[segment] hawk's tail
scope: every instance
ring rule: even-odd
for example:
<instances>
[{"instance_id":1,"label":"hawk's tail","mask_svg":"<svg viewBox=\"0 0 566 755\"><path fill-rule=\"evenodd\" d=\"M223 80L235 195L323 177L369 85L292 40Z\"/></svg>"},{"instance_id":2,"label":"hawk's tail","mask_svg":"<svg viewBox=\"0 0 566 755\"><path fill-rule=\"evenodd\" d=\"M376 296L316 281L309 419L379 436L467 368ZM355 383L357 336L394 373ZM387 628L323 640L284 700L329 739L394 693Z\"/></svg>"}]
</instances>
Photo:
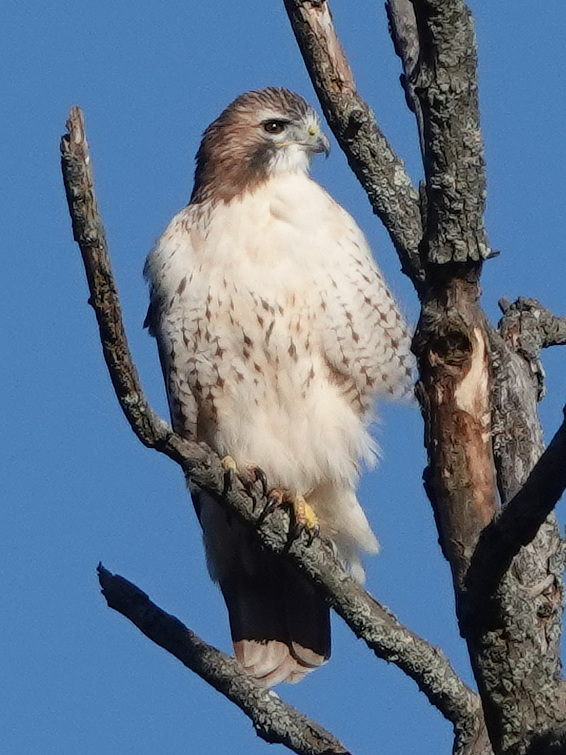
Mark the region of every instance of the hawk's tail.
<instances>
[{"instance_id":1,"label":"hawk's tail","mask_svg":"<svg viewBox=\"0 0 566 755\"><path fill-rule=\"evenodd\" d=\"M220 584L228 609L235 655L246 671L263 685L272 686L282 681L293 683L300 681L305 675L325 662L330 657L330 619L328 606L310 583L289 566L274 559L269 554L257 553L252 576L238 570L221 579Z\"/></svg>"}]
</instances>

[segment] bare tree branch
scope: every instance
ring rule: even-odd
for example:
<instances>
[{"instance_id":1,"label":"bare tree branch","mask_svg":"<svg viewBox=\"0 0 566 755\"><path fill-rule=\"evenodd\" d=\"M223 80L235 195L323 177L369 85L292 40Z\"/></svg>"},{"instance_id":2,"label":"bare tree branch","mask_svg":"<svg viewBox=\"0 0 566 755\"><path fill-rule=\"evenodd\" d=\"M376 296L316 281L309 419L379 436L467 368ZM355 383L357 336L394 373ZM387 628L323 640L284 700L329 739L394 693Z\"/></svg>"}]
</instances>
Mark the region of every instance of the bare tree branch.
<instances>
[{"instance_id":1,"label":"bare tree branch","mask_svg":"<svg viewBox=\"0 0 566 755\"><path fill-rule=\"evenodd\" d=\"M466 578L468 589L475 602L490 600L521 547L531 542L551 512L566 488L566 419L540 458L533 457L530 470L525 466L522 475L512 474L512 487L508 481L501 491L505 505L503 509L482 532ZM566 318L558 318L536 300L520 297L514 304L503 298L499 303L504 315L499 326L499 331L505 344L524 360L523 365L529 369L531 388L521 386L521 400L535 402L532 386L536 386L536 398L541 399L544 392L544 373L540 360L540 353L543 348L566 343ZM513 406L506 395L503 404L506 413L514 417L514 434L517 435L516 412L511 411ZM535 453L541 453L543 448L542 436L538 433L528 447L536 449ZM515 446L512 454L506 453L502 455L516 459L522 455ZM511 377L506 371L504 382L507 387L511 384ZM526 478L522 486L520 477Z\"/></svg>"},{"instance_id":2,"label":"bare tree branch","mask_svg":"<svg viewBox=\"0 0 566 755\"><path fill-rule=\"evenodd\" d=\"M407 77L412 77L416 69L419 58L419 39L415 12L412 0L386 0L386 10L390 25L390 32L393 39L395 50L402 62L404 72Z\"/></svg>"},{"instance_id":3,"label":"bare tree branch","mask_svg":"<svg viewBox=\"0 0 566 755\"><path fill-rule=\"evenodd\" d=\"M442 548L452 568L461 630L466 638L493 747L499 755L549 755L561 740L566 714L565 699L560 677L559 645L564 592L561 580L565 553L552 515L541 525L531 543L516 555L492 599L479 605L465 576L481 533L497 511L496 482L503 501L509 501L519 491L544 448L536 410L536 376L542 384L542 366L530 353L545 345L563 342L563 323L540 316L540 311L528 313L546 324L537 331L540 341L513 349L509 331L501 338L493 333L479 306L479 278L483 261L492 256L484 229L485 176L478 107L476 49L472 18L463 0L388 0L388 13L396 50L403 62L405 89L409 106L416 112L425 169L424 236L419 249L426 280L418 287L423 307L414 343L420 369L419 395L425 421L429 465L424 476L438 526ZM335 73L331 62L344 56L336 41L326 1L286 2L305 61L329 121L334 115L330 95L343 70L353 79L346 62ZM490 750L480 723L476 742L455 741L455 752ZM563 486L559 478L544 502L548 508ZM553 463L560 466L563 438L559 436ZM333 52L328 56L317 48L317 36ZM344 87L347 101L340 106L348 112L348 87ZM510 512L522 502L519 496ZM545 512L541 504L538 521Z\"/></svg>"},{"instance_id":4,"label":"bare tree branch","mask_svg":"<svg viewBox=\"0 0 566 755\"><path fill-rule=\"evenodd\" d=\"M482 532L467 573L466 580L469 590L473 592L476 605L478 600L485 601L492 597L520 548L530 543L566 489L566 417L550 444L537 462L521 489L506 505L499 514Z\"/></svg>"},{"instance_id":5,"label":"bare tree branch","mask_svg":"<svg viewBox=\"0 0 566 755\"><path fill-rule=\"evenodd\" d=\"M157 417L149 407L142 391L127 344L121 320L120 306L113 279L101 221L96 206L90 159L81 110L75 107L67 124L69 132L62 140L63 170L75 236L81 248L91 294L90 301L97 314L107 365L121 405L134 431L145 444L167 455L182 466L191 483L214 495L221 505L228 506L245 522L256 527L265 499L257 488L246 489L238 480L229 486L220 461L208 446L189 442L174 433L167 423ZM477 738L478 697L464 685L440 651L402 625L390 612L375 601L344 569L334 556L331 546L318 537L308 546L303 538L288 542L289 521L286 512L277 510L256 533L264 546L288 559L312 579L325 594L334 608L358 636L364 640L377 656L395 664L411 677L434 705L453 723L463 742Z\"/></svg>"},{"instance_id":6,"label":"bare tree branch","mask_svg":"<svg viewBox=\"0 0 566 755\"><path fill-rule=\"evenodd\" d=\"M485 546L479 544L463 589L457 599L461 630L467 641L494 749L506 755L527 752L530 744L551 737L564 726L565 712L561 676L560 643L564 597L563 575L565 551L555 519L552 515L542 524L530 545L520 549L496 590L492 592L493 578L481 553ZM521 340L517 332L516 311L508 315L515 321L503 324L502 331L507 333L505 341L496 331L489 330L492 374L492 436L498 486L502 502L510 501L520 490L544 450L542 431L537 414L537 405L541 384L533 362L515 351Z\"/></svg>"},{"instance_id":7,"label":"bare tree branch","mask_svg":"<svg viewBox=\"0 0 566 755\"><path fill-rule=\"evenodd\" d=\"M499 305L504 314L499 324L499 332L507 345L527 361L538 382L538 399L541 400L545 394L545 373L540 358L541 349L556 345L562 345L566 343L566 318L559 318L542 305L535 299L521 297L514 304L505 299L500 300Z\"/></svg>"},{"instance_id":8,"label":"bare tree branch","mask_svg":"<svg viewBox=\"0 0 566 755\"><path fill-rule=\"evenodd\" d=\"M478 648L475 664L486 681L482 694L490 728L502 753L525 751L544 754L557 751L543 743L553 742L563 729L566 717L560 655L564 595L563 574L566 553L555 518L551 515L541 523L543 511L538 510L538 521L527 537L524 530L530 519L529 507L547 487L544 470L549 455L535 473L544 453L542 430L537 414L537 403L545 389L539 350L555 341L554 326L561 322L534 300L520 299L512 305L504 299L500 304L504 314L497 333L491 332L493 371L493 422L494 454L501 498L506 506L492 526L495 533L501 528L504 538L508 527L515 540L498 551L497 544L488 545L493 536L491 525L481 538L466 581L468 590L462 601L463 615ZM518 552L503 578L501 572L511 550ZM525 513L526 521L514 522L516 511ZM519 549L520 542L535 534L528 546ZM543 480L543 490L534 482L540 472ZM531 473L536 475L523 490ZM560 468L560 452L555 460ZM556 443L560 446L561 427ZM502 678L513 682L501 684ZM557 469L560 479L564 470Z\"/></svg>"},{"instance_id":9,"label":"bare tree branch","mask_svg":"<svg viewBox=\"0 0 566 755\"><path fill-rule=\"evenodd\" d=\"M506 501L517 492L541 452L536 408L529 403L532 392L521 359L492 334L479 307L479 278L482 260L490 256L483 223L485 180L477 98L476 48L470 12L461 0L414 0L420 44L419 62L411 83L421 104L427 203L427 219L422 248L427 288L415 341L421 372L421 395L429 460L426 480L443 547L453 571L461 633L466 639L494 752L503 755L525 753L534 737L563 727L564 707L558 651L563 590L559 583L564 554L553 521L546 522L531 545L515 558L492 601L477 603L477 593L467 590L466 572L483 527L489 524L497 508L495 479ZM492 420L497 434L491 456ZM524 454L513 454L524 441ZM527 385L524 397L519 391Z\"/></svg>"},{"instance_id":10,"label":"bare tree branch","mask_svg":"<svg viewBox=\"0 0 566 755\"><path fill-rule=\"evenodd\" d=\"M73 107L67 124L68 132L63 138L61 143L63 178L71 216L74 238L81 250L91 296L89 302L96 313L104 356L116 394L125 415L141 441L146 445L152 447L166 439L168 430L151 410L143 394L139 378L128 348L122 321L121 309L109 259L105 233L99 214L94 189L92 171L86 138L83 115L79 107Z\"/></svg>"},{"instance_id":11,"label":"bare tree branch","mask_svg":"<svg viewBox=\"0 0 566 755\"><path fill-rule=\"evenodd\" d=\"M318 724L284 702L274 691L261 686L242 670L237 661L204 642L175 617L166 613L153 603L145 593L119 575L113 575L99 564L98 572L103 594L109 606L122 614L131 621L151 640L165 649L240 708L251 720L257 735L269 743L280 743L300 755L350 755L337 739Z\"/></svg>"},{"instance_id":12,"label":"bare tree branch","mask_svg":"<svg viewBox=\"0 0 566 755\"><path fill-rule=\"evenodd\" d=\"M545 741L564 726L565 712L561 677L560 644L564 596L563 575L565 551L555 519L552 514L541 526L530 544L519 551L495 592L491 593L492 577L479 552L474 555L465 588L458 597L460 625L468 644L494 749L504 754L526 753L535 740ZM515 352L513 344L520 344L515 326L506 330L513 338L504 339L493 330L489 331L492 367L492 436L499 492L503 503L511 500L520 490L544 450L542 431L536 411L541 384L530 360Z\"/></svg>"},{"instance_id":13,"label":"bare tree branch","mask_svg":"<svg viewBox=\"0 0 566 755\"><path fill-rule=\"evenodd\" d=\"M403 0L394 0L388 8L395 46L403 61L405 76L404 83L409 105L416 112L428 181L421 210L426 216L426 240L419 253L426 252L425 282L419 265L417 290L424 304L413 347L419 359L422 380L419 392L427 429L426 440L429 457L427 488L435 511L442 547L451 565L456 585L461 585L479 534L492 517L496 506L495 479L489 431L490 412L489 349L484 318L478 303L480 260L488 255L482 223L484 177L475 80L466 81L467 74L475 74L475 49L470 28L465 26L455 41L456 46L467 45L455 58L461 66L454 71L446 60L438 60L435 52L427 49L428 56L421 70L419 51L423 43L430 47L424 19L418 28L412 5ZM284 1L307 67L326 116L355 170L348 141L339 139L349 125L340 116L356 106L359 99L348 64L336 36L326 1ZM477 711L474 737L456 735L454 753L491 753L481 710ZM429 122L440 115L434 108L438 101L443 128L454 128L456 141L473 131L477 141L454 156L447 134ZM459 173L461 160L469 160L460 185L445 198L437 196ZM390 216L378 212L402 257L406 240L392 231ZM460 88L465 84L459 107L455 109L452 94ZM372 172L383 168L368 162L369 186L383 187L371 181ZM451 40L447 23L441 27L443 45ZM434 149L425 146L429 131L435 135ZM439 262L467 262L438 269ZM461 212L468 204L477 214ZM418 86L431 89L416 96ZM420 225L414 238L420 246Z\"/></svg>"},{"instance_id":14,"label":"bare tree branch","mask_svg":"<svg viewBox=\"0 0 566 755\"><path fill-rule=\"evenodd\" d=\"M424 131L424 124L421 104L415 92L414 82L416 78L420 52L420 43L414 6L411 0L386 0L385 6L389 22L390 33L393 41L395 52L401 60L403 68L403 73L400 78L401 83L405 92L407 105L416 115L421 153L424 159L425 154Z\"/></svg>"},{"instance_id":15,"label":"bare tree branch","mask_svg":"<svg viewBox=\"0 0 566 755\"><path fill-rule=\"evenodd\" d=\"M374 114L357 91L352 72L337 35L326 0L284 0L285 7L312 82L328 122L353 171L366 191L371 205L389 233L399 256L403 270L420 291L423 274L418 250L422 234L422 228L418 195L402 163L377 125Z\"/></svg>"},{"instance_id":16,"label":"bare tree branch","mask_svg":"<svg viewBox=\"0 0 566 755\"><path fill-rule=\"evenodd\" d=\"M408 83L419 100L426 181L426 225L421 249L426 271L426 291L415 342L421 373L420 396L424 414L429 462L426 480L443 547L453 571L461 631L466 638L492 744L497 754L525 753L535 735L562 727L564 716L560 687L557 637L562 591L556 584L561 562L561 551L552 522L545 523L532 546L517 557L492 601L478 605L473 590L467 592L466 572L482 530L491 520L497 508L495 481L509 492L513 462L513 428L504 403L498 404L493 412L497 430L504 428L508 435L496 437L495 460L501 461L501 449L512 452L496 476L491 447L493 399L511 391L522 416L524 412L514 375L517 366L501 341L497 346L479 306L479 278L482 261L490 256L483 223L485 179L477 97L476 47L470 11L461 0L413 0L419 37L419 60ZM536 434L529 429L528 438L537 446ZM494 374L497 388L492 390L491 379ZM543 578L535 585L534 574Z\"/></svg>"},{"instance_id":17,"label":"bare tree branch","mask_svg":"<svg viewBox=\"0 0 566 755\"><path fill-rule=\"evenodd\" d=\"M497 499L490 433L489 346L486 339L483 317L478 305L476 284L456 275L446 284L443 297L438 289L438 299L431 298L424 306L415 339L421 373L418 394L427 428L425 438L428 456L428 465L425 471L425 485L432 504L440 536L441 547L452 568L455 586L461 585L481 531L491 520L496 510Z\"/></svg>"},{"instance_id":18,"label":"bare tree branch","mask_svg":"<svg viewBox=\"0 0 566 755\"><path fill-rule=\"evenodd\" d=\"M461 0L413 0L419 39L419 61L410 79L421 109L427 205L426 222L421 251L425 266L427 289L414 342L421 374L419 395L424 415L429 463L425 475L427 490L434 509L443 551L451 565L456 587L460 587L481 530L491 521L496 509L497 499L490 433L490 354L486 321L479 304L481 261L490 254L483 225L485 178L477 96L476 48L470 12Z\"/></svg>"},{"instance_id":19,"label":"bare tree branch","mask_svg":"<svg viewBox=\"0 0 566 755\"><path fill-rule=\"evenodd\" d=\"M470 11L462 0L413 0L419 36L419 63L410 79L422 110L422 121L427 199L427 216L423 252L429 263L438 264L450 262L479 262L491 255L484 228L485 176L478 103L476 42Z\"/></svg>"},{"instance_id":20,"label":"bare tree branch","mask_svg":"<svg viewBox=\"0 0 566 755\"><path fill-rule=\"evenodd\" d=\"M566 345L566 317L558 317L545 307L536 299L520 297L513 303L503 298L499 303L504 315L499 326L499 330L504 340L510 343L517 352L528 358L538 357L541 349L556 345Z\"/></svg>"}]
</instances>

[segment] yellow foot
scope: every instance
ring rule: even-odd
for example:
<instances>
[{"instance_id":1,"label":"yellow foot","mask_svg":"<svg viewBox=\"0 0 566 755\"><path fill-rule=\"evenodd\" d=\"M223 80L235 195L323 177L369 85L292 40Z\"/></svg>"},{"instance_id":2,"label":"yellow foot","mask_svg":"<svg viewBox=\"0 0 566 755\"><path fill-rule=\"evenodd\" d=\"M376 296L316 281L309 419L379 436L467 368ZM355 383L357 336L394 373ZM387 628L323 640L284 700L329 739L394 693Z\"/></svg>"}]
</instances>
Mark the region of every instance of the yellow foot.
<instances>
[{"instance_id":1,"label":"yellow foot","mask_svg":"<svg viewBox=\"0 0 566 755\"><path fill-rule=\"evenodd\" d=\"M295 522L301 529L305 528L309 530L312 530L318 527L318 519L312 507L307 502L303 496L297 496L292 503L294 514Z\"/></svg>"},{"instance_id":2,"label":"yellow foot","mask_svg":"<svg viewBox=\"0 0 566 755\"><path fill-rule=\"evenodd\" d=\"M313 509L303 496L299 495L295 496L288 491L278 489L274 489L269 493L268 502L258 521L258 525L262 523L266 516L277 508L285 506L290 509L292 523L289 534L290 539L295 539L304 531L306 532L310 543L314 537L319 534L319 525L317 516Z\"/></svg>"},{"instance_id":3,"label":"yellow foot","mask_svg":"<svg viewBox=\"0 0 566 755\"><path fill-rule=\"evenodd\" d=\"M221 463L224 470L228 472L232 472L236 474L238 470L236 463L231 456L226 456L221 459Z\"/></svg>"}]
</instances>

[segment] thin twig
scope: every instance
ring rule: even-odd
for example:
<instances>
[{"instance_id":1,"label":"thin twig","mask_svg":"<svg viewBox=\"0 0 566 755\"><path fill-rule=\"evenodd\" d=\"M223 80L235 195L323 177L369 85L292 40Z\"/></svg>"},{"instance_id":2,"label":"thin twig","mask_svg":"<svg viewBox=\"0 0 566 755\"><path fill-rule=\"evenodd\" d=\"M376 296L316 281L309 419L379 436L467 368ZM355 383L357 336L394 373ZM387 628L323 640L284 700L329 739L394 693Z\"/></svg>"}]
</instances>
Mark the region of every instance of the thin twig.
<instances>
[{"instance_id":1,"label":"thin twig","mask_svg":"<svg viewBox=\"0 0 566 755\"><path fill-rule=\"evenodd\" d=\"M405 75L411 77L414 73L418 64L420 43L418 33L415 12L412 0L386 0L386 9L395 50L402 62Z\"/></svg>"},{"instance_id":2,"label":"thin twig","mask_svg":"<svg viewBox=\"0 0 566 755\"><path fill-rule=\"evenodd\" d=\"M421 290L423 275L418 249L422 234L419 197L401 161L377 125L375 115L357 91L352 72L337 35L326 0L283 0L307 69L327 120L352 169L366 192L374 211L383 223L391 238L399 256L403 271L410 277L417 289Z\"/></svg>"},{"instance_id":3,"label":"thin twig","mask_svg":"<svg viewBox=\"0 0 566 755\"><path fill-rule=\"evenodd\" d=\"M108 605L129 619L151 640L165 649L240 708L251 719L257 735L269 743L282 744L300 755L350 755L335 737L315 722L284 702L274 691L261 686L245 673L234 659L206 643L185 626L175 617L166 613L152 602L147 595L121 576L112 574L100 564L98 568L99 580Z\"/></svg>"},{"instance_id":4,"label":"thin twig","mask_svg":"<svg viewBox=\"0 0 566 755\"><path fill-rule=\"evenodd\" d=\"M84 120L80 109L73 108L68 124L69 133L62 140L63 168L75 238L80 245L91 291L91 303L97 314L107 365L121 405L134 431L145 444L165 454L181 465L191 483L213 495L221 505L230 507L243 521L256 528L257 536L265 547L287 558L312 579L326 595L335 609L358 636L364 639L377 656L395 664L413 678L430 700L456 728L472 728L477 706L477 697L459 678L444 655L437 649L402 625L389 611L374 600L344 569L334 556L331 546L318 537L309 546L302 537L288 544L289 517L283 510L275 511L258 531L256 526L260 511L265 502L258 487L247 489L237 480L227 488L225 472L218 458L208 446L187 441L174 433L168 424L156 416L147 403L137 376L122 327L119 301L113 279L101 221L96 206L90 159L84 128Z\"/></svg>"},{"instance_id":5,"label":"thin twig","mask_svg":"<svg viewBox=\"0 0 566 755\"><path fill-rule=\"evenodd\" d=\"M423 115L420 102L415 92L415 83L420 52L420 44L414 7L411 0L386 0L385 6L389 22L389 27L395 51L402 63L403 73L400 78L406 97L407 105L416 115L421 153L424 159L425 152Z\"/></svg>"}]
</instances>

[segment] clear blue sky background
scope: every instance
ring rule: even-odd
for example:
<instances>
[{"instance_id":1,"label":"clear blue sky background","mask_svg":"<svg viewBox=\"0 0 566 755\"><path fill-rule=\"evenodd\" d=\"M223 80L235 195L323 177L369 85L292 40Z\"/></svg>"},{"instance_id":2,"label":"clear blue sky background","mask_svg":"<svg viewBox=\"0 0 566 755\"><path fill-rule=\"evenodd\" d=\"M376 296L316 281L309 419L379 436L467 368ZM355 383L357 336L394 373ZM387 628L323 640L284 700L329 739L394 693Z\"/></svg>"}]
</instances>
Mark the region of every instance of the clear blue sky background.
<instances>
[{"instance_id":1,"label":"clear blue sky background","mask_svg":"<svg viewBox=\"0 0 566 755\"><path fill-rule=\"evenodd\" d=\"M1 175L2 179L2 364L1 369L3 494L0 509L0 565L2 614L0 622L0 736L2 751L11 755L148 755L156 752L249 755L268 752L243 714L104 605L96 580L97 561L132 580L209 642L228 650L227 623L221 598L206 575L198 528L177 467L139 445L119 411L103 363L77 248L73 244L60 176L58 146L70 105L80 104L85 111L97 183L131 345L151 401L160 413L166 412L155 346L141 327L148 299L141 274L144 258L170 217L186 203L191 189L193 160L202 130L237 93L269 85L287 86L316 102L280 1L135 3L122 0L34 3L7 0L3 16ZM473 1L479 39L482 111L488 168L488 228L492 246L502 254L484 268L484 302L489 315L496 320L498 297L536 296L558 314L565 314L564 210L565 120L563 45L566 10L563 0L549 0L540 11L526 0L507 5ZM363 478L362 496L383 549L368 565L368 588L413 629L443 648L466 679L470 677L465 653L455 627L448 570L441 557L420 480L424 461L421 422L414 407L383 406L379 437L384 459L379 469ZM296 687L280 686L279 694L330 729L356 753L434 754L451 751L451 728L397 669L380 662L336 620L332 662ZM415 179L421 174L415 132L398 83L399 67L388 38L382 2L333 0L334 16L362 92ZM357 217L410 319L416 320L416 300L385 235L336 145L329 161L317 160L313 175ZM564 352L546 353L549 395L541 408L548 438L557 426L564 398Z\"/></svg>"}]
</instances>

